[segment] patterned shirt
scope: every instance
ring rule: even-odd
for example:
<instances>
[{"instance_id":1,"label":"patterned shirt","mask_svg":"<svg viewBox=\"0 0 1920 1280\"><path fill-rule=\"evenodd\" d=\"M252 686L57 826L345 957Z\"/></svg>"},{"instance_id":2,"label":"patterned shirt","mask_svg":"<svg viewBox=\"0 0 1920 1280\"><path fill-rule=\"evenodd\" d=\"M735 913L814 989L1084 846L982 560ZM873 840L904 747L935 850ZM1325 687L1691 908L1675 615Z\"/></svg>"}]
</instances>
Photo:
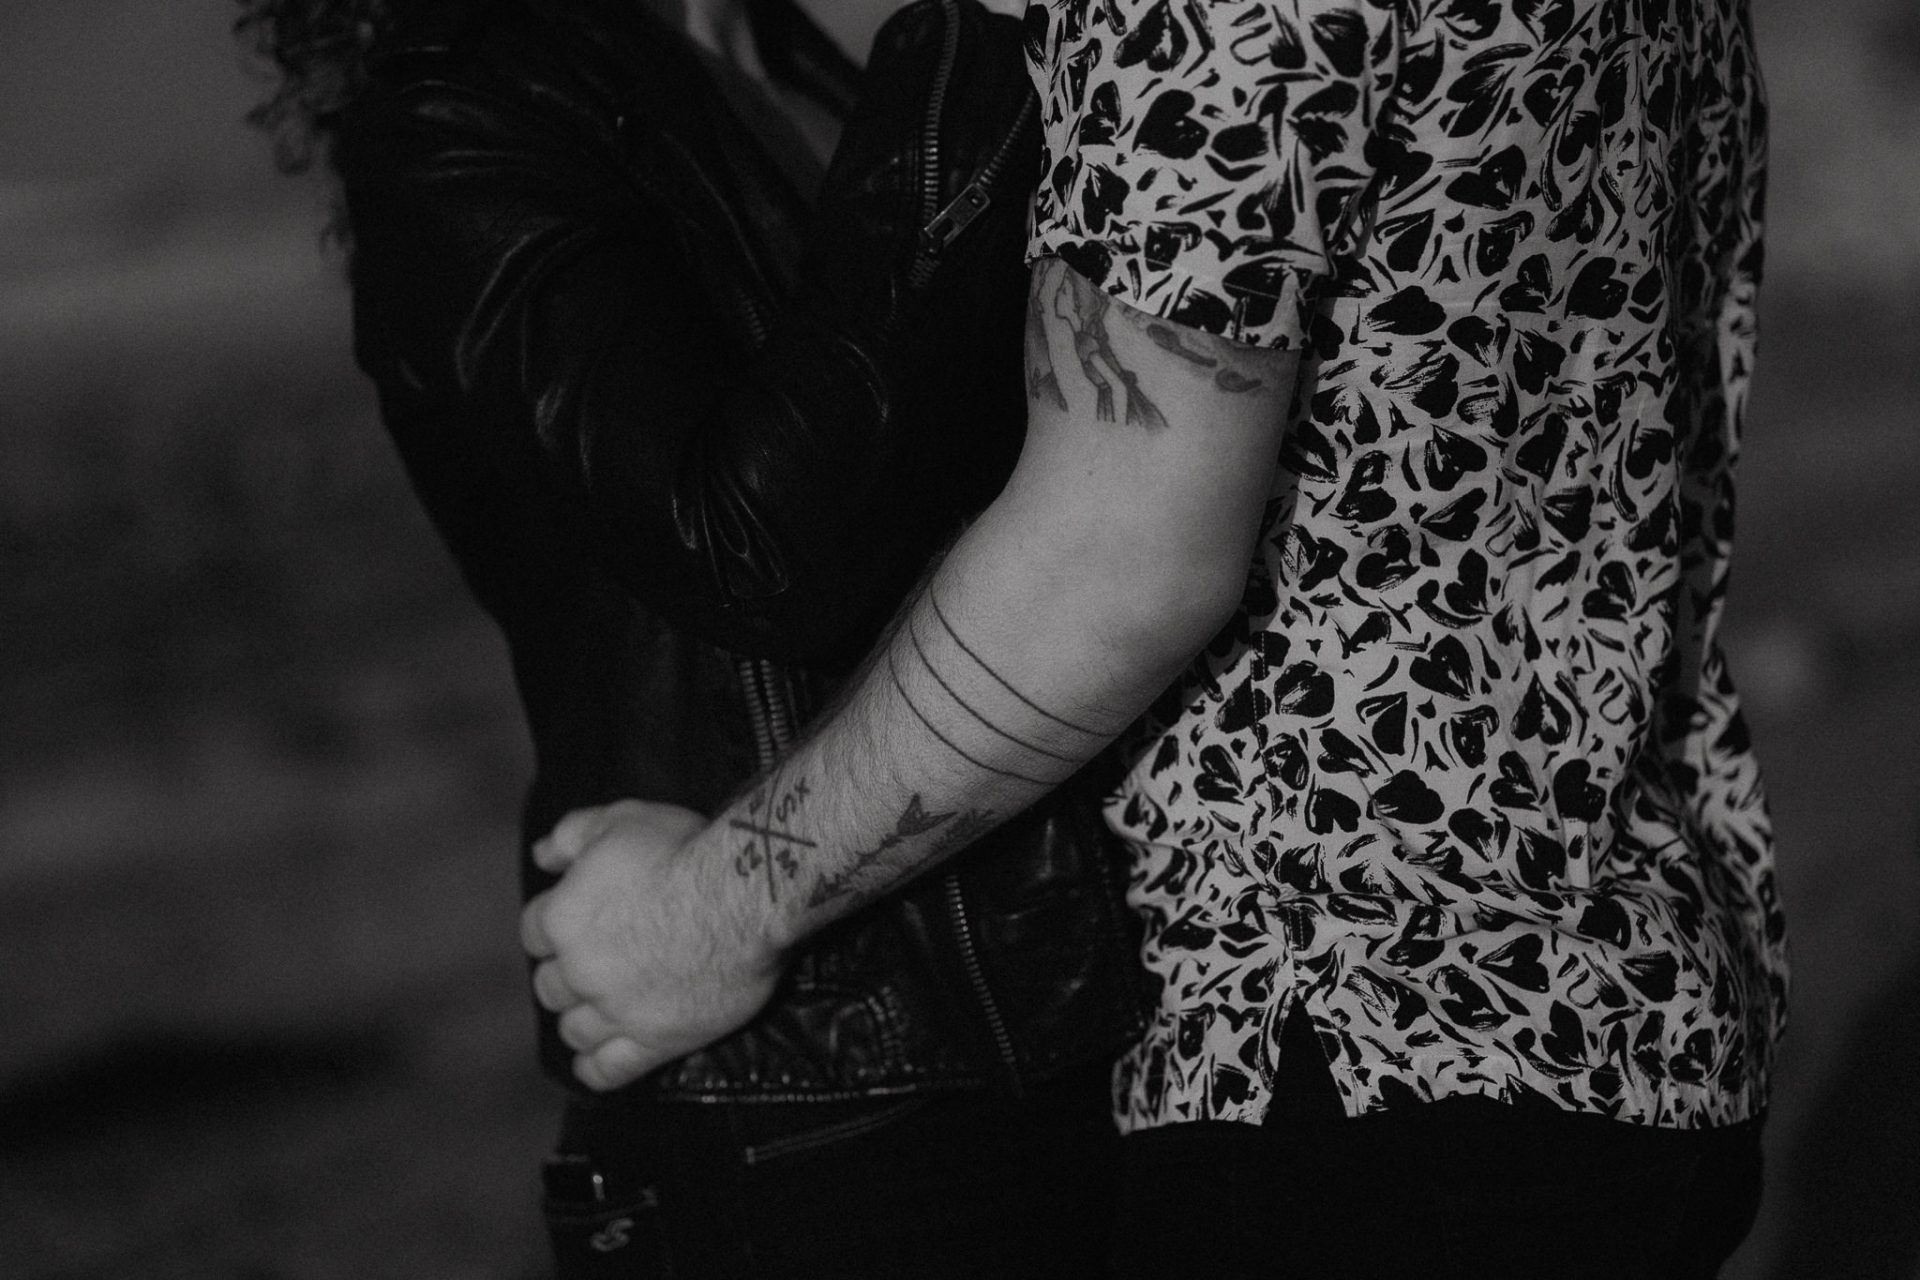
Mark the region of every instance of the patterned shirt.
<instances>
[{"instance_id":1,"label":"patterned shirt","mask_svg":"<svg viewBox=\"0 0 1920 1280\"><path fill-rule=\"evenodd\" d=\"M1727 576L1734 463L1753 353L1765 113L1743 0L1044 0L1026 17L1049 149L1030 255L1055 254L1130 306L1245 343L1301 350L1300 374L1261 539L1237 619L1149 715L1108 819L1135 847L1130 889L1160 997L1152 1028L1115 1077L1123 1128L1199 1119L1257 1121L1266 1107L1283 1017L1304 1000L1351 1114L1443 1096L1489 1095L1675 1128L1727 1125L1758 1111L1785 1009L1785 947L1760 780L1717 637Z\"/></svg>"}]
</instances>

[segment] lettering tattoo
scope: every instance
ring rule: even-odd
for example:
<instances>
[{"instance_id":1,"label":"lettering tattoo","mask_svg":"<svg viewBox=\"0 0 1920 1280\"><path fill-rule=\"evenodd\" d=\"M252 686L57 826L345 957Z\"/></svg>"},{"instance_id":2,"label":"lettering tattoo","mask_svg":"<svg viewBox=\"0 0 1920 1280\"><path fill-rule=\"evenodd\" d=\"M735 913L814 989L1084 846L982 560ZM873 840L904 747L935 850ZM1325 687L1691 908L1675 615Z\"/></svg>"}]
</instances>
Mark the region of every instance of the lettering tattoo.
<instances>
[{"instance_id":1,"label":"lettering tattoo","mask_svg":"<svg viewBox=\"0 0 1920 1280\"><path fill-rule=\"evenodd\" d=\"M821 877L808 897L808 907L819 907L859 892L866 896L875 895L912 870L972 841L995 824L993 812L983 809L930 813L925 809L920 793L914 793L895 821L894 829L870 848L853 852L848 862L837 871ZM937 833L929 844L897 866L883 866L890 852L931 833ZM861 881L869 880L863 891Z\"/></svg>"},{"instance_id":2,"label":"lettering tattoo","mask_svg":"<svg viewBox=\"0 0 1920 1280\"><path fill-rule=\"evenodd\" d=\"M794 821L804 809L812 790L805 776L784 787L784 770L776 770L746 801L747 817L728 819L727 827L738 836L733 866L736 874L744 879L762 875L770 900L778 901L783 881L792 881L800 868L805 851L815 850L819 843L794 831Z\"/></svg>"}]
</instances>

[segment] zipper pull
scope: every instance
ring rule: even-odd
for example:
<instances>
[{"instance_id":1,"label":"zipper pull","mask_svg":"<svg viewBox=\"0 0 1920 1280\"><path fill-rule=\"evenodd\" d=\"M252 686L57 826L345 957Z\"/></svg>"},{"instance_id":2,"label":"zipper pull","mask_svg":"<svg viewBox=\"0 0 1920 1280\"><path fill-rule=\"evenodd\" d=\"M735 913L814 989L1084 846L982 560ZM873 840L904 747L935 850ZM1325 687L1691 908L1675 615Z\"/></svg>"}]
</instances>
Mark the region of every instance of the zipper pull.
<instances>
[{"instance_id":1,"label":"zipper pull","mask_svg":"<svg viewBox=\"0 0 1920 1280\"><path fill-rule=\"evenodd\" d=\"M923 260L937 259L992 202L985 178L977 178L923 228L920 237L919 253Z\"/></svg>"}]
</instances>

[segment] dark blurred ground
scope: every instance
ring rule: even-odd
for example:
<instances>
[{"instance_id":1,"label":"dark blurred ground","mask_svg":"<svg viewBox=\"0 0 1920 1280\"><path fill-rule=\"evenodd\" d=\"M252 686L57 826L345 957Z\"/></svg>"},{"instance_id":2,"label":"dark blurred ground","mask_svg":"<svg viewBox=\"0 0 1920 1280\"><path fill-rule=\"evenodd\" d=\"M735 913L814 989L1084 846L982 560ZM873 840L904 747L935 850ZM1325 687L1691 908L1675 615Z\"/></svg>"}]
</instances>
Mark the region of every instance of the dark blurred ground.
<instances>
[{"instance_id":1,"label":"dark blurred ground","mask_svg":"<svg viewBox=\"0 0 1920 1280\"><path fill-rule=\"evenodd\" d=\"M517 1278L540 1274L533 1171L550 1129L551 1098L532 1072L514 932L511 827L526 760L502 654L410 500L349 363L339 266L318 252L324 193L271 178L264 145L237 122L255 94L225 36L226 0L5 0L0 19L0 982L0 1277ZM1781 1063L1763 1221L1731 1273L1739 1280L1920 1276L1920 928L1920 431L1920 17L1909 0L1754 0L1774 91L1775 179L1765 345L1743 477L1742 539L1729 644L1770 772L1797 951L1796 1021Z\"/></svg>"}]
</instances>

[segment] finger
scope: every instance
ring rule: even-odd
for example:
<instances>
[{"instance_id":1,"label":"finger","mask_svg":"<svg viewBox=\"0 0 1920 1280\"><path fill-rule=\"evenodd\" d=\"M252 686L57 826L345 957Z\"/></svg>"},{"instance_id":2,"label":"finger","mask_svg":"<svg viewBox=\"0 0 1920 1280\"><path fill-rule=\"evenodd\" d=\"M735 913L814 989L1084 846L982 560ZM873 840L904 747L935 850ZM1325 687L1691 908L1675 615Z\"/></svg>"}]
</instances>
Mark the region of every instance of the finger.
<instances>
[{"instance_id":1,"label":"finger","mask_svg":"<svg viewBox=\"0 0 1920 1280\"><path fill-rule=\"evenodd\" d=\"M575 859L604 832L611 818L608 806L601 805L574 810L563 816L546 837L535 845L535 858L545 870L558 870Z\"/></svg>"},{"instance_id":2,"label":"finger","mask_svg":"<svg viewBox=\"0 0 1920 1280\"><path fill-rule=\"evenodd\" d=\"M561 1013L557 1026L560 1039L569 1047L582 1054L587 1054L618 1035L618 1027L587 1003L577 1003Z\"/></svg>"},{"instance_id":3,"label":"finger","mask_svg":"<svg viewBox=\"0 0 1920 1280\"><path fill-rule=\"evenodd\" d=\"M545 1008L552 1012L559 1013L572 1007L581 1005L581 998L566 981L557 962L551 960L537 966L532 975L532 985L537 1000Z\"/></svg>"},{"instance_id":4,"label":"finger","mask_svg":"<svg viewBox=\"0 0 1920 1280\"><path fill-rule=\"evenodd\" d=\"M617 1036L602 1043L590 1053L579 1055L574 1060L574 1073L582 1083L597 1091L608 1091L632 1082L656 1065L635 1041L625 1036Z\"/></svg>"},{"instance_id":5,"label":"finger","mask_svg":"<svg viewBox=\"0 0 1920 1280\"><path fill-rule=\"evenodd\" d=\"M560 875L571 863L576 855L568 855L557 845L550 834L531 845L531 856L535 864L542 870L554 875Z\"/></svg>"},{"instance_id":6,"label":"finger","mask_svg":"<svg viewBox=\"0 0 1920 1280\"><path fill-rule=\"evenodd\" d=\"M520 940L525 953L535 959L543 959L554 955L557 949L551 939L545 926L545 913L549 898L549 894L541 894L530 900L523 909L520 920Z\"/></svg>"}]
</instances>

